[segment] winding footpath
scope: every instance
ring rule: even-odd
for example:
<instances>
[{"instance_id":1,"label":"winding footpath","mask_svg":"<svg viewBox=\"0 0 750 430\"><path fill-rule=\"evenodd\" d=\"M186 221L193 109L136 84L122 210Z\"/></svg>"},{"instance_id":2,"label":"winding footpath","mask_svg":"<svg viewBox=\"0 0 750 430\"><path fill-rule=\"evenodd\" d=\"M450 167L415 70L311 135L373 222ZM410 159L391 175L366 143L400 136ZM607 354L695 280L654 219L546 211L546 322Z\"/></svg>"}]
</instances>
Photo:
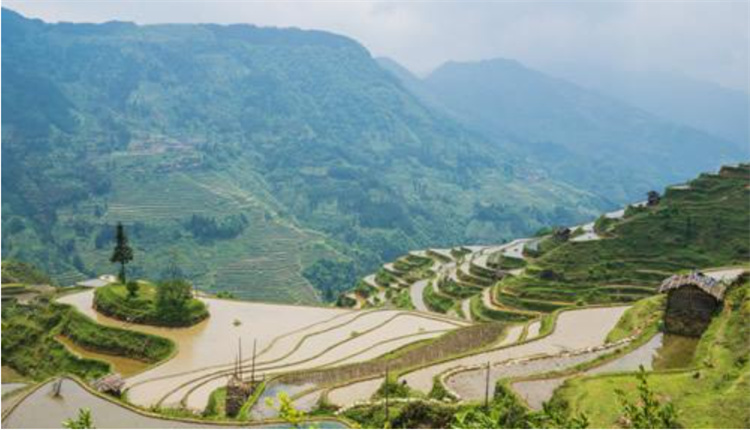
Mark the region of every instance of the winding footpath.
<instances>
[{"instance_id":1,"label":"winding footpath","mask_svg":"<svg viewBox=\"0 0 750 430\"><path fill-rule=\"evenodd\" d=\"M427 279L423 279L416 282L411 285L410 289L410 293L411 301L414 306L416 310L424 312L431 312L424 302L424 292L425 288L429 286L431 280Z\"/></svg>"}]
</instances>

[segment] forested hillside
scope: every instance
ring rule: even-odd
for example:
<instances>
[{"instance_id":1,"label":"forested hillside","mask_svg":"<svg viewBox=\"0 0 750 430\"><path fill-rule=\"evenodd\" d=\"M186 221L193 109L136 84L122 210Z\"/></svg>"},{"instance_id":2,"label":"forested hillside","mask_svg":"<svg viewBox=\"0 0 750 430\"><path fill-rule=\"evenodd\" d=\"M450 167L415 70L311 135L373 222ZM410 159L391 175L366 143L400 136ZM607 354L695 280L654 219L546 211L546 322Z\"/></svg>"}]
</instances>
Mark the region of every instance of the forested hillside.
<instances>
[{"instance_id":1,"label":"forested hillside","mask_svg":"<svg viewBox=\"0 0 750 430\"><path fill-rule=\"evenodd\" d=\"M356 275L412 248L473 242L497 242L550 224L571 223L612 206L612 202L550 176L547 171L427 107L377 64L363 47L349 39L324 32L262 28L245 25L137 25L120 22L100 24L46 24L3 9L3 170L3 256L41 265L61 283L114 270L108 260L116 222L123 221L135 247L134 274L157 278L169 260L175 260L203 288L260 300L312 302L320 298L313 285L326 289L351 285Z\"/></svg>"}]
</instances>

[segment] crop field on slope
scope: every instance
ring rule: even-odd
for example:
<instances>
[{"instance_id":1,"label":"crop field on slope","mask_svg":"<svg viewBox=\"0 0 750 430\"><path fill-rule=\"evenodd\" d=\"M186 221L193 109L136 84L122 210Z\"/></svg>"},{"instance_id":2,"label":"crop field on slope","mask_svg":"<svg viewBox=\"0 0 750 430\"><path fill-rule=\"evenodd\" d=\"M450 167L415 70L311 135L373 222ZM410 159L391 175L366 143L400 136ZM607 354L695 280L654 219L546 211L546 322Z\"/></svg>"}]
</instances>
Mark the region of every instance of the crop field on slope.
<instances>
[{"instance_id":1,"label":"crop field on slope","mask_svg":"<svg viewBox=\"0 0 750 430\"><path fill-rule=\"evenodd\" d=\"M681 270L722 266L742 263L750 259L747 239L750 235L750 219L747 207L750 179L750 165L737 168L725 168L717 175L705 174L690 182L689 189L669 190L658 206L639 210L615 224L602 240L564 243L536 259L523 276L503 282L504 291L516 293L519 297L550 300L581 300L587 303L604 303L616 301L633 301L651 294L668 274Z\"/></svg>"},{"instance_id":2,"label":"crop field on slope","mask_svg":"<svg viewBox=\"0 0 750 430\"><path fill-rule=\"evenodd\" d=\"M277 216L276 204L263 189L263 184L247 173L241 179L232 172L208 172L199 170L179 173L165 173L151 180L140 180L138 174L130 173L116 179L109 197L60 212L60 235L73 241L86 269L93 274L111 273L115 270L108 260L112 244L108 242L97 248L94 238L119 221L125 222L135 253L135 259L132 265L134 275L157 278L172 259L176 258L179 266L194 281L199 289L211 292L228 291L236 297L251 300L309 304L318 302L317 292L301 274L306 266L321 258L335 258L339 256L319 233L300 229ZM220 219L241 214L248 218L248 224L238 236L230 239L199 240L186 230L185 223L194 215ZM54 274L60 282L69 283L85 276L73 269ZM126 167L136 169L131 156L127 158ZM147 164L150 158L141 156L138 160ZM77 234L80 229L88 230L88 234Z\"/></svg>"}]
</instances>

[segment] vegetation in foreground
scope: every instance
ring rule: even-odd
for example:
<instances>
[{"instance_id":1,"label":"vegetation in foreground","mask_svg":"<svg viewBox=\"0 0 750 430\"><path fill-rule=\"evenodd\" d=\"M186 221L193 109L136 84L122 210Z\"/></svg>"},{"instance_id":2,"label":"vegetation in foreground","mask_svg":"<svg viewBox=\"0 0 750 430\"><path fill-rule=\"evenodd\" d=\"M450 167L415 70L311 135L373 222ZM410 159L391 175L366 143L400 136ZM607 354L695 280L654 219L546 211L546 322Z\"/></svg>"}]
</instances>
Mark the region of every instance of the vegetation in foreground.
<instances>
[{"instance_id":1,"label":"vegetation in foreground","mask_svg":"<svg viewBox=\"0 0 750 430\"><path fill-rule=\"evenodd\" d=\"M742 280L727 293L723 311L714 320L701 339L690 369L648 373L648 384L657 394L657 400L672 402L681 426L697 428L746 428L750 423L750 346L750 282ZM622 397L617 395L616 390L620 389L626 393L625 400L632 402L642 382L637 374L621 374L570 380L556 392L555 397L570 403L572 410L587 414L593 427L620 427L627 424L623 419L634 420L621 410Z\"/></svg>"},{"instance_id":2,"label":"vegetation in foreground","mask_svg":"<svg viewBox=\"0 0 750 430\"><path fill-rule=\"evenodd\" d=\"M60 335L65 336L78 346L96 352L122 356L150 363L161 361L170 355L175 347L171 341L156 336L117 328L101 326L69 306L41 301L28 305L8 304L3 307L2 318L2 365L9 366L24 376L37 380L41 380L51 376L68 373L87 379L99 377L110 372L110 365L100 361L77 357L54 338Z\"/></svg>"},{"instance_id":3,"label":"vegetation in foreground","mask_svg":"<svg viewBox=\"0 0 750 430\"><path fill-rule=\"evenodd\" d=\"M547 404L541 412L534 412L525 407L515 395L503 383L498 383L494 396L487 405L475 403L465 404L446 403L437 401L421 400L406 402L390 402L387 415L384 401L378 404L358 406L344 412L345 417L356 422L364 428L528 428L585 428L588 423L586 416L572 416L566 405L560 402Z\"/></svg>"},{"instance_id":4,"label":"vegetation in foreground","mask_svg":"<svg viewBox=\"0 0 750 430\"><path fill-rule=\"evenodd\" d=\"M103 314L121 320L136 323L160 326L169 326L176 327L193 325L203 320L209 316L207 308L203 302L192 297L192 286L187 281L180 279L168 279L155 284L144 281L137 281L136 288L131 287L135 281L125 284L115 284L96 289L94 296L94 308Z\"/></svg>"},{"instance_id":5,"label":"vegetation in foreground","mask_svg":"<svg viewBox=\"0 0 750 430\"><path fill-rule=\"evenodd\" d=\"M92 414L90 409L79 409L78 414L76 418L70 418L66 420L62 423L63 428L70 429L91 429L95 428L93 419Z\"/></svg>"}]
</instances>

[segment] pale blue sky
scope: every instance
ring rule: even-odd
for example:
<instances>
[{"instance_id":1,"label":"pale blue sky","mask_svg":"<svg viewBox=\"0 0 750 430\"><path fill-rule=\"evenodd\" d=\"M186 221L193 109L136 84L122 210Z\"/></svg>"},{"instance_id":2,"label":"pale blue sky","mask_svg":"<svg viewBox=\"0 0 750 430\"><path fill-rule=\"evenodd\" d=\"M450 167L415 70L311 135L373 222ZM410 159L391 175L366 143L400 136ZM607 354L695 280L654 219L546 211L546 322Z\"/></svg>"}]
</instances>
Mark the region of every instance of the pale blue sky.
<instances>
[{"instance_id":1,"label":"pale blue sky","mask_svg":"<svg viewBox=\"0 0 750 430\"><path fill-rule=\"evenodd\" d=\"M417 73L425 73L447 60L467 61L498 57L512 58L541 69L563 62L630 70L656 70L682 73L700 79L747 91L750 42L750 7L748 2L712 0L698 1L657 0L624 2L612 1L408 1L394 2L360 1L221 1L195 0L128 1L122 0L74 1L4 0L2 4L25 15L51 21L96 22L122 20L143 23L190 23L194 22L249 23L264 26L296 27L326 30L349 36L361 42L376 56L389 56Z\"/></svg>"}]
</instances>

